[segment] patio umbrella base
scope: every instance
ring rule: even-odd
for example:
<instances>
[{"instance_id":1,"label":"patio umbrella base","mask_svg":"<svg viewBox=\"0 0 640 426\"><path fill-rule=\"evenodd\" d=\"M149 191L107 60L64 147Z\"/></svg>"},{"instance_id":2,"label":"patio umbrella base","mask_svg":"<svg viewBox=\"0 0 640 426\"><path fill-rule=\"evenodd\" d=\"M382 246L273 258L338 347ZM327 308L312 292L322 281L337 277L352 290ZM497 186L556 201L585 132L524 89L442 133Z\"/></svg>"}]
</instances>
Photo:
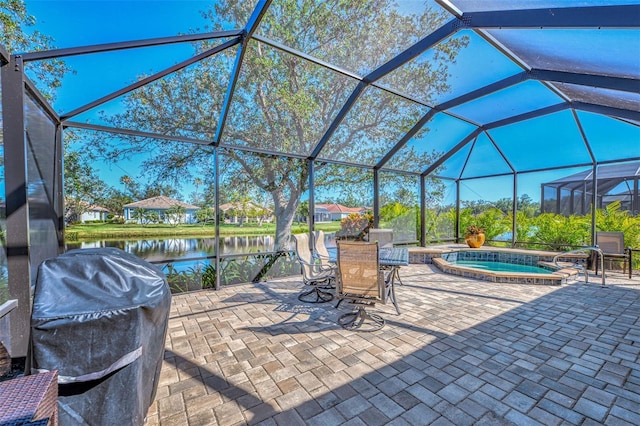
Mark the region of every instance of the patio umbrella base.
<instances>
[{"instance_id":1,"label":"patio umbrella base","mask_svg":"<svg viewBox=\"0 0 640 426\"><path fill-rule=\"evenodd\" d=\"M380 315L367 313L363 306L360 306L357 311L341 315L338 319L338 322L344 329L368 332L376 331L384 327L386 321Z\"/></svg>"},{"instance_id":2,"label":"patio umbrella base","mask_svg":"<svg viewBox=\"0 0 640 426\"><path fill-rule=\"evenodd\" d=\"M298 299L303 302L308 303L324 303L332 301L334 297L331 293L324 291L317 287L315 287L310 290L302 293L298 295Z\"/></svg>"}]
</instances>

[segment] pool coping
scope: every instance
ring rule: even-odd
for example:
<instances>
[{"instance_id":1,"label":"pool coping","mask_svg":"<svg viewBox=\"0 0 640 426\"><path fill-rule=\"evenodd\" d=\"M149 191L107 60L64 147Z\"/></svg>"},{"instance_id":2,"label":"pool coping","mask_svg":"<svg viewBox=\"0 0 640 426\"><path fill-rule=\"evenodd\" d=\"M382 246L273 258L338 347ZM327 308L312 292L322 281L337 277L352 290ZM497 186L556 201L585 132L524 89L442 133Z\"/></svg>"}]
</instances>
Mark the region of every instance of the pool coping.
<instances>
[{"instance_id":1,"label":"pool coping","mask_svg":"<svg viewBox=\"0 0 640 426\"><path fill-rule=\"evenodd\" d=\"M481 270L464 266L452 264L441 258L433 258L432 263L442 271L449 274L461 276L467 278L473 278L498 283L532 284L541 285L561 285L567 283L567 279L578 274L578 270L574 268L565 268L551 272L551 274L543 274L519 272L505 272Z\"/></svg>"}]
</instances>

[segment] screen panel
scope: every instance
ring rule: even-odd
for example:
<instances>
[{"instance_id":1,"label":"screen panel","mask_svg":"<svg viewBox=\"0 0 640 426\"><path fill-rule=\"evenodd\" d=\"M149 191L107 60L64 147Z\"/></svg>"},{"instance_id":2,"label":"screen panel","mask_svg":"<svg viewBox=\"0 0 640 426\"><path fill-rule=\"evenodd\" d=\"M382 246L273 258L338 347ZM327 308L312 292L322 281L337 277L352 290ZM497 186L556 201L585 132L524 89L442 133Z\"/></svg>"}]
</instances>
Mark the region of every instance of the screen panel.
<instances>
[{"instance_id":1,"label":"screen panel","mask_svg":"<svg viewBox=\"0 0 640 426\"><path fill-rule=\"evenodd\" d=\"M372 166L378 163L397 142L428 112L428 108L377 88L369 86L356 102L322 150L317 158L329 160L335 160L362 165Z\"/></svg>"},{"instance_id":2,"label":"screen panel","mask_svg":"<svg viewBox=\"0 0 640 426\"><path fill-rule=\"evenodd\" d=\"M592 163L591 159L584 140L570 111L563 111L543 116L502 127L490 130L489 133L517 171L527 171L553 167L570 166L576 164Z\"/></svg>"},{"instance_id":3,"label":"screen panel","mask_svg":"<svg viewBox=\"0 0 640 426\"><path fill-rule=\"evenodd\" d=\"M393 240L394 244L403 243L413 243L419 240L420 183L420 176L415 176L389 172L379 172L379 181L380 229L393 229Z\"/></svg>"},{"instance_id":4,"label":"screen panel","mask_svg":"<svg viewBox=\"0 0 640 426\"><path fill-rule=\"evenodd\" d=\"M640 94L636 93L588 86L583 86L564 83L553 83L558 88L572 100L590 104L606 106L640 112Z\"/></svg>"},{"instance_id":5,"label":"screen panel","mask_svg":"<svg viewBox=\"0 0 640 426\"><path fill-rule=\"evenodd\" d=\"M553 29L512 29L488 30L489 33L530 66L534 68L592 74L617 76L638 79L640 75L640 35L636 30L625 29Z\"/></svg>"},{"instance_id":6,"label":"screen panel","mask_svg":"<svg viewBox=\"0 0 640 426\"><path fill-rule=\"evenodd\" d=\"M448 110L455 114L466 118L477 123L486 124L535 110L561 103L562 99L539 82L535 81L526 81L517 85L501 90L452 108Z\"/></svg>"},{"instance_id":7,"label":"screen panel","mask_svg":"<svg viewBox=\"0 0 640 426\"><path fill-rule=\"evenodd\" d=\"M427 177L425 184L425 238L428 244L455 240L455 230L456 216L455 212L456 200L456 183L454 180L442 179L435 177Z\"/></svg>"},{"instance_id":8,"label":"screen panel","mask_svg":"<svg viewBox=\"0 0 640 426\"><path fill-rule=\"evenodd\" d=\"M276 152L305 155L310 154L337 114L357 84L356 80L301 58L279 50L262 43L253 41L249 45L234 94L222 137L221 144L227 146L238 146Z\"/></svg>"},{"instance_id":9,"label":"screen panel","mask_svg":"<svg viewBox=\"0 0 640 426\"><path fill-rule=\"evenodd\" d=\"M578 111L577 116L587 136L587 139L595 157L598 162L617 160L634 159L640 158L640 126L632 124L602 115Z\"/></svg>"},{"instance_id":10,"label":"screen panel","mask_svg":"<svg viewBox=\"0 0 640 426\"><path fill-rule=\"evenodd\" d=\"M199 30L198 32L240 29L244 28L258 0L248 0L240 2L233 2L233 7L224 7L222 2L203 0L178 1L174 0L167 0L150 3L146 1L74 1L63 7L60 2L38 1L29 3L28 12L39 18L38 29L44 34L56 34L55 41L59 48L69 48L80 46L128 41L140 38L140 34L145 34L144 38L170 37ZM61 28L72 28L74 31L55 31Z\"/></svg>"},{"instance_id":11,"label":"screen panel","mask_svg":"<svg viewBox=\"0 0 640 426\"><path fill-rule=\"evenodd\" d=\"M373 225L373 171L365 168L316 161L314 166L315 170L314 185L314 197L316 214L322 215L324 224L322 228L333 234L333 238L364 238L369 227Z\"/></svg>"},{"instance_id":12,"label":"screen panel","mask_svg":"<svg viewBox=\"0 0 640 426\"><path fill-rule=\"evenodd\" d=\"M209 57L87 111L74 117L73 121L129 130L140 131L204 141L213 141L216 131L221 110L235 57L236 46Z\"/></svg>"},{"instance_id":13,"label":"screen panel","mask_svg":"<svg viewBox=\"0 0 640 426\"><path fill-rule=\"evenodd\" d=\"M472 30L462 30L381 79L379 83L393 88L429 105L438 104L523 71L520 67L497 50Z\"/></svg>"},{"instance_id":14,"label":"screen panel","mask_svg":"<svg viewBox=\"0 0 640 426\"><path fill-rule=\"evenodd\" d=\"M385 168L401 170L413 172L422 172L472 132L476 127L469 123L444 113L436 113L414 137L413 137L393 156L389 160L384 166Z\"/></svg>"},{"instance_id":15,"label":"screen panel","mask_svg":"<svg viewBox=\"0 0 640 426\"><path fill-rule=\"evenodd\" d=\"M257 31L259 35L276 41L315 57L364 76L429 34L452 17L433 0L406 0L398 2L384 0L350 1L338 3L326 1L312 2L312 4L293 8L289 7L290 3L284 0L273 0Z\"/></svg>"},{"instance_id":16,"label":"screen panel","mask_svg":"<svg viewBox=\"0 0 640 426\"><path fill-rule=\"evenodd\" d=\"M461 172L461 178L465 179L490 175L501 174L507 174L512 173L512 169L495 146L487 136L486 134L481 134L474 143L473 148Z\"/></svg>"},{"instance_id":17,"label":"screen panel","mask_svg":"<svg viewBox=\"0 0 640 426\"><path fill-rule=\"evenodd\" d=\"M56 161L57 155L56 126L49 116L45 114L34 99L26 94L25 99L25 138L27 149L27 201L29 208L29 229L31 277L34 285L37 274L37 268L44 259L56 256L62 243L62 236L59 221L63 213L57 209L63 189L59 186L58 175L61 171L55 166L61 163Z\"/></svg>"},{"instance_id":18,"label":"screen panel","mask_svg":"<svg viewBox=\"0 0 640 426\"><path fill-rule=\"evenodd\" d=\"M474 0L451 0L449 1L464 12L471 12L495 10L508 10L548 8L569 7L601 6L610 5L615 5L634 4L636 0L485 0L481 2Z\"/></svg>"}]
</instances>

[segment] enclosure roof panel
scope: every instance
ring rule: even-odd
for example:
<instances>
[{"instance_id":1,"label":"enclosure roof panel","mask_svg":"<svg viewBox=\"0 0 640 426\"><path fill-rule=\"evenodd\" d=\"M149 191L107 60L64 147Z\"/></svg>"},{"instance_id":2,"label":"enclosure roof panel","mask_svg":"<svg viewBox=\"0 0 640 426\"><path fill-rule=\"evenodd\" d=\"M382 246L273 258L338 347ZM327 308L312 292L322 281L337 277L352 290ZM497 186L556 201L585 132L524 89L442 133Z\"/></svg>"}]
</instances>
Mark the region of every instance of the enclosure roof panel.
<instances>
[{"instance_id":1,"label":"enclosure roof panel","mask_svg":"<svg viewBox=\"0 0 640 426\"><path fill-rule=\"evenodd\" d=\"M493 11L529 9L540 9L566 7L575 7L598 6L636 4L636 2L631 0L485 0L481 1L475 0L450 0L448 1L463 12Z\"/></svg>"},{"instance_id":2,"label":"enclosure roof panel","mask_svg":"<svg viewBox=\"0 0 640 426\"><path fill-rule=\"evenodd\" d=\"M555 83L554 85L564 93L570 100L585 103L629 110L631 111L640 112L640 93L629 92L589 86L564 83Z\"/></svg>"},{"instance_id":3,"label":"enclosure roof panel","mask_svg":"<svg viewBox=\"0 0 640 426\"><path fill-rule=\"evenodd\" d=\"M243 0L244 9L242 13L213 25L211 20L203 16L203 12L214 10L225 1L218 0L186 2L169 0L161 1L91 1L63 0L27 1L28 13L34 15L37 20L37 28L41 33L53 37L57 48L72 48L107 43L126 42L140 38L140 34L144 34L144 38L170 37L182 34L203 33L212 31L241 29L245 27L252 12L259 0Z\"/></svg>"},{"instance_id":4,"label":"enclosure roof panel","mask_svg":"<svg viewBox=\"0 0 640 426\"><path fill-rule=\"evenodd\" d=\"M375 166L381 159L395 144L405 134L429 111L427 107L371 86L365 90L345 117L321 151L318 159L335 160L368 166ZM405 161L412 161L414 158L405 158Z\"/></svg>"},{"instance_id":5,"label":"enclosure roof panel","mask_svg":"<svg viewBox=\"0 0 640 426\"><path fill-rule=\"evenodd\" d=\"M517 171L521 172L556 167L567 167L577 164L587 164L592 162L588 149L570 110L543 116L490 130L489 133Z\"/></svg>"},{"instance_id":6,"label":"enclosure roof panel","mask_svg":"<svg viewBox=\"0 0 640 426\"><path fill-rule=\"evenodd\" d=\"M363 0L339 3L330 1L309 2L302 6L286 0L272 0L266 14L255 34L269 38L305 53L348 70L364 75L368 74L425 37L444 23L450 16L435 0L406 0L399 2L372 0ZM297 20L298 13L291 13L290 7L302 9L301 13L309 19Z\"/></svg>"},{"instance_id":7,"label":"enclosure roof panel","mask_svg":"<svg viewBox=\"0 0 640 426\"><path fill-rule=\"evenodd\" d=\"M578 111L577 117L581 126L587 137L587 141L595 158L598 163L616 161L623 161L626 159L640 159L640 127L628 123L624 121L597 114ZM615 134L615 138L611 136Z\"/></svg>"},{"instance_id":8,"label":"enclosure roof panel","mask_svg":"<svg viewBox=\"0 0 640 426\"><path fill-rule=\"evenodd\" d=\"M629 162L627 163L622 163L599 166L597 173L598 179L622 179L636 176L640 176L640 162ZM542 185L557 186L558 184L588 181L592 181L593 170L586 170L584 171L573 174L548 182Z\"/></svg>"},{"instance_id":9,"label":"enclosure roof panel","mask_svg":"<svg viewBox=\"0 0 640 426\"><path fill-rule=\"evenodd\" d=\"M500 174L508 174L514 171L496 145L487 135L483 133L477 138L462 170L459 178L467 179L484 176L488 176Z\"/></svg>"},{"instance_id":10,"label":"enclosure roof panel","mask_svg":"<svg viewBox=\"0 0 640 426\"><path fill-rule=\"evenodd\" d=\"M640 1L623 0L410 0L324 1L254 0L243 2L215 0L191 20L183 17L195 11L180 2L157 2L159 8L174 7L181 24L157 21L147 29L155 11L140 15L136 35L145 27L145 40L125 36L132 25L117 25L118 19L138 2L104 2L104 17L113 17L108 28L91 37L78 25L75 40L58 40L62 49L45 52L24 52L21 56L28 71L33 61L63 59L78 73L65 77L53 105L65 126L121 126L128 132L250 151L335 162L385 170L439 174L456 179L496 175L505 172L523 172L639 159L640 87ZM51 18L51 31L74 21L73 7ZM214 45L226 46L209 56L198 57ZM476 160L490 154L495 167ZM220 39L200 41L209 34L217 34ZM92 76L87 65L100 63ZM135 120L138 112L153 120ZM27 72L38 88L38 75ZM195 57L204 64L184 63ZM193 39L181 44L180 36ZM78 12L87 5L80 1Z\"/></svg>"},{"instance_id":11,"label":"enclosure roof panel","mask_svg":"<svg viewBox=\"0 0 640 426\"><path fill-rule=\"evenodd\" d=\"M488 33L501 43L529 66L535 68L577 72L587 74L620 76L634 78L640 78L640 35L637 30L621 29L601 29L596 31L588 29L505 29L503 30L488 30Z\"/></svg>"},{"instance_id":12,"label":"enclosure roof panel","mask_svg":"<svg viewBox=\"0 0 640 426\"><path fill-rule=\"evenodd\" d=\"M507 118L554 105L562 102L561 98L546 87L542 83L535 81L526 81L521 83L490 94L483 97L450 109L448 111L480 124L486 124L498 121Z\"/></svg>"},{"instance_id":13,"label":"enclosure roof panel","mask_svg":"<svg viewBox=\"0 0 640 426\"><path fill-rule=\"evenodd\" d=\"M476 129L476 126L464 121L443 113L439 113L432 116L429 120L421 129L401 147L397 155L392 156L384 166L391 169L415 172L422 172L428 166L451 150L456 144L467 136ZM421 163L417 164L405 161L407 157L412 158L420 157L424 159Z\"/></svg>"}]
</instances>

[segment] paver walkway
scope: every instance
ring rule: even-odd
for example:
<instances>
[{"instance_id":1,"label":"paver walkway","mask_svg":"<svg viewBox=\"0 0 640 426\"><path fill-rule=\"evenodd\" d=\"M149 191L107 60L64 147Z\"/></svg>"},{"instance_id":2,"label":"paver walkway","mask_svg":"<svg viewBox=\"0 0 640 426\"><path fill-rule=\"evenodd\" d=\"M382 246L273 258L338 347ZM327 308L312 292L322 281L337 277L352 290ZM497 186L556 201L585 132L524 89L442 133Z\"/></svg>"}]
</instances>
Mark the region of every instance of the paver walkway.
<instances>
[{"instance_id":1,"label":"paver walkway","mask_svg":"<svg viewBox=\"0 0 640 426\"><path fill-rule=\"evenodd\" d=\"M147 425L231 425L250 424L277 425L380 425L384 424L441 425L555 425L640 425L640 277L608 276L609 286L602 289L597 278L560 287L489 283L443 274L428 265L411 265L400 270L404 285L395 287L402 315L396 315L392 305L379 305L374 309L388 321L384 329L370 334L343 330L335 323L338 316L350 309L345 302L337 310L334 303L314 305L300 303L296 297L303 287L298 277L174 296L171 311L165 358L155 401L149 411Z\"/></svg>"}]
</instances>

